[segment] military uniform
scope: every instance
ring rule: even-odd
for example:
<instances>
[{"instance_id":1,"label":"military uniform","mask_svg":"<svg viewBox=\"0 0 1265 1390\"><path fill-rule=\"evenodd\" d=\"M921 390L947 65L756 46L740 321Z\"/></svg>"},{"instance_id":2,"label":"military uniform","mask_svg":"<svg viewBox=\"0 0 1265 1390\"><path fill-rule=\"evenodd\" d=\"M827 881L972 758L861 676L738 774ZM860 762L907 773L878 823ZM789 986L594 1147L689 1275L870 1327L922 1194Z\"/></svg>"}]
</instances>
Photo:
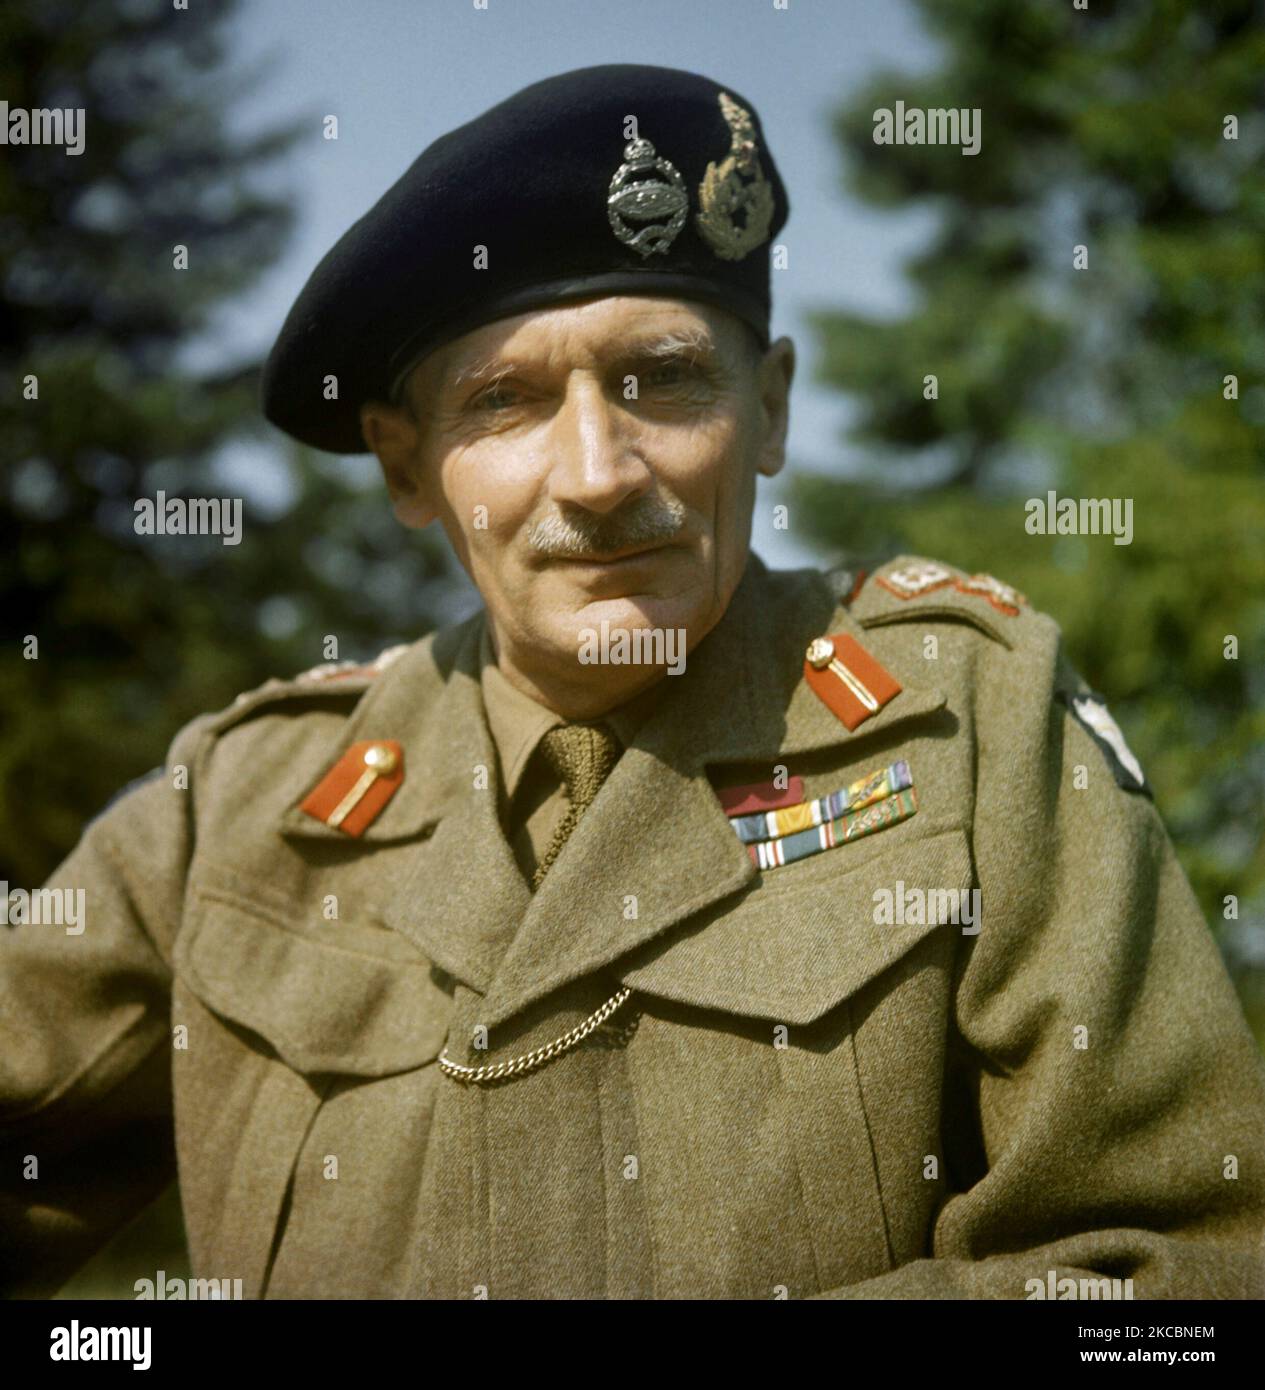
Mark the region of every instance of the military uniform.
<instances>
[{"instance_id":1,"label":"military uniform","mask_svg":"<svg viewBox=\"0 0 1265 1390\"><path fill-rule=\"evenodd\" d=\"M480 643L480 692L500 772L500 790L503 806L502 825L516 860L526 879L532 880L566 811L569 801L563 784L539 753L542 735L566 722L559 715L518 690L499 670L485 624ZM659 703L666 689L662 680L605 717L619 744L627 747L650 711Z\"/></svg>"},{"instance_id":2,"label":"military uniform","mask_svg":"<svg viewBox=\"0 0 1265 1390\"><path fill-rule=\"evenodd\" d=\"M1056 627L996 581L905 558L873 576L770 573L752 556L729 606L686 664L598 722L564 725L498 673L484 614L359 668L272 682L176 736L165 774L126 794L93 824L51 885L85 890L83 934L30 924L4 937L0 963L0 1231L9 1290L51 1291L107 1234L178 1174L194 1272L267 1297L1021 1297L1056 1276L1132 1278L1136 1295L1262 1296L1265 1080L1236 999L1133 760L1105 710L1062 661ZM363 449L359 412L368 401L394 402L416 363L478 325L593 296L650 294L719 306L769 344L770 249L790 206L751 102L697 74L622 64L581 70L533 85L433 143L317 267L285 323L263 374L263 412L298 440L337 452Z\"/></svg>"},{"instance_id":3,"label":"military uniform","mask_svg":"<svg viewBox=\"0 0 1265 1390\"><path fill-rule=\"evenodd\" d=\"M1264 1296L1265 1076L1223 966L1151 801L1077 711L1083 687L1062 657L1057 626L993 583L904 557L857 587L854 576L768 572L754 556L722 621L622 728L622 754L535 893L511 843L553 790L517 804L549 715L485 700L485 616L425 638L376 670L270 684L176 736L167 774L128 794L98 819L51 883L87 888L88 927L80 937L29 925L3 941L3 1242L10 1289L47 1290L178 1171L195 1275L242 1279L248 1297L1024 1297L1031 1279L1131 1277L1136 1298ZM914 812L792 862L759 868L721 802L724 789L791 776L809 802L902 762L917 794ZM347 751L369 739L399 745L403 777L357 835L301 809ZM853 728L811 688L803 654L824 633L852 642L900 688ZM490 1065L549 1045L624 987L633 992L608 1023L537 1068L496 1085L463 1084L438 1064ZM944 890L981 890L976 926L946 920ZM920 894L937 909L883 916L883 893L913 905ZM40 1156L38 1182L20 1177L24 1155Z\"/></svg>"}]
</instances>

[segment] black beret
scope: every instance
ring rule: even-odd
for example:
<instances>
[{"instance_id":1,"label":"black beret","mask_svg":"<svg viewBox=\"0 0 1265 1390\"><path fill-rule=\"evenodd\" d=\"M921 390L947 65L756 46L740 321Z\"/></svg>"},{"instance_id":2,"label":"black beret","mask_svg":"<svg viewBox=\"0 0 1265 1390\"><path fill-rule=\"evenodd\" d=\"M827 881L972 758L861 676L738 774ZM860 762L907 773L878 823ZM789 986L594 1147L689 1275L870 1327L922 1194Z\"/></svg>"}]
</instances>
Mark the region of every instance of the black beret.
<instances>
[{"instance_id":1,"label":"black beret","mask_svg":"<svg viewBox=\"0 0 1265 1390\"><path fill-rule=\"evenodd\" d=\"M770 306L769 243L787 220L788 200L751 103L733 90L690 72L643 65L605 65L570 71L531 85L431 144L375 205L346 232L317 266L288 315L264 368L261 401L268 420L306 444L340 453L364 452L358 410L367 399L388 399L404 373L430 351L483 324L543 306L605 294L641 293L705 301L737 314L767 343ZM327 378L336 377L337 398L328 400Z\"/></svg>"}]
</instances>

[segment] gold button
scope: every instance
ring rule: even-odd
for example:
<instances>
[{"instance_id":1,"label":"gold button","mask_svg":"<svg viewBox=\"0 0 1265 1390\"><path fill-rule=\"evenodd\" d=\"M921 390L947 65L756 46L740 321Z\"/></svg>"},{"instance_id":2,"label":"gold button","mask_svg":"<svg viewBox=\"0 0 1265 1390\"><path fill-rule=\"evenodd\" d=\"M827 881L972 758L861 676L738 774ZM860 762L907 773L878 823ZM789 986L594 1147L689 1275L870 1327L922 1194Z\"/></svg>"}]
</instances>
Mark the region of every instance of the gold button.
<instances>
[{"instance_id":1,"label":"gold button","mask_svg":"<svg viewBox=\"0 0 1265 1390\"><path fill-rule=\"evenodd\" d=\"M834 643L828 638L820 637L813 640L807 648L806 657L809 663L816 669L820 670L829 666L835 655Z\"/></svg>"},{"instance_id":2,"label":"gold button","mask_svg":"<svg viewBox=\"0 0 1265 1390\"><path fill-rule=\"evenodd\" d=\"M385 744L373 744L364 752L363 759L365 766L381 776L389 775L397 768L398 758L394 750Z\"/></svg>"}]
</instances>

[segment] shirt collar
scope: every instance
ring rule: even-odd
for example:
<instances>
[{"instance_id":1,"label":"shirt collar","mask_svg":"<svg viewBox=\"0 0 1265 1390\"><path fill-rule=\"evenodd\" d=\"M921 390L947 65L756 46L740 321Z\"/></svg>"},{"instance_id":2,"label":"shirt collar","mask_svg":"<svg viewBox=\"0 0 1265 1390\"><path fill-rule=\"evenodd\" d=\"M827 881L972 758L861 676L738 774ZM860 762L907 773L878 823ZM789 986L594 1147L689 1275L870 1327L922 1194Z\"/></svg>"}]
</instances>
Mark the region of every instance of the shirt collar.
<instances>
[{"instance_id":1,"label":"shirt collar","mask_svg":"<svg viewBox=\"0 0 1265 1390\"><path fill-rule=\"evenodd\" d=\"M479 645L480 685L488 725L499 759L506 798L512 800L535 749L546 732L567 722L564 717L546 707L515 687L499 669L495 661L488 624L484 614ZM624 749L630 745L638 730L670 690L671 678L664 675L646 690L600 717L612 729Z\"/></svg>"}]
</instances>

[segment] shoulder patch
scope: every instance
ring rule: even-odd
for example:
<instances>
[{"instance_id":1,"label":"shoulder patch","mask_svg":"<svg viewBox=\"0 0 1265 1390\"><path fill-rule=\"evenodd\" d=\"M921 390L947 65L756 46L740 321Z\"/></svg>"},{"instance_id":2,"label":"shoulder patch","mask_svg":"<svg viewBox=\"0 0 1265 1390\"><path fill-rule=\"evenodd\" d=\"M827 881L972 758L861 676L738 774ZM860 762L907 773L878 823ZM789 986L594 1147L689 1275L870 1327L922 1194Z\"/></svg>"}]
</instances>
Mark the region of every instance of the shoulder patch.
<instances>
[{"instance_id":1,"label":"shoulder patch","mask_svg":"<svg viewBox=\"0 0 1265 1390\"><path fill-rule=\"evenodd\" d=\"M1104 697L1091 691L1070 691L1062 690L1057 693L1072 715L1098 745L1108 764L1118 785L1126 790L1154 796L1136 757L1130 749L1119 726L1109 712Z\"/></svg>"}]
</instances>

